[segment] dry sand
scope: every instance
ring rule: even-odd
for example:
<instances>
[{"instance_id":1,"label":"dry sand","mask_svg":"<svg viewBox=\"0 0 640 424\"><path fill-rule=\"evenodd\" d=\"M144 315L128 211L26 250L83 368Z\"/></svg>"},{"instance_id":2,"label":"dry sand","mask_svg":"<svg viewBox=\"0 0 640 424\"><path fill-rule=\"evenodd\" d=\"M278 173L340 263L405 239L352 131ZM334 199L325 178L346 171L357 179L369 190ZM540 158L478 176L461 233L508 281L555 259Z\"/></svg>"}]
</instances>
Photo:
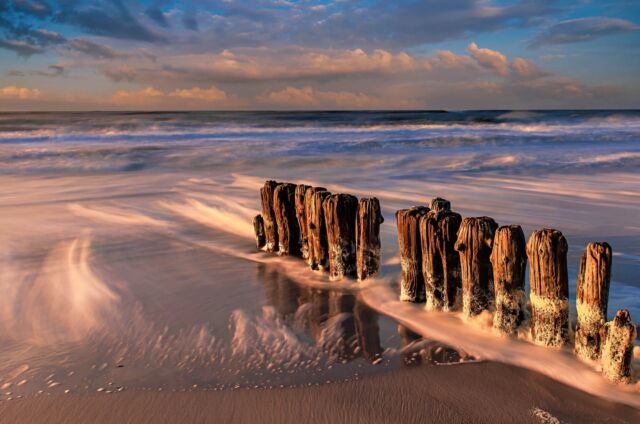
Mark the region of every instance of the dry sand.
<instances>
[{"instance_id":1,"label":"dry sand","mask_svg":"<svg viewBox=\"0 0 640 424\"><path fill-rule=\"evenodd\" d=\"M543 376L508 365L487 362L452 366L418 366L350 382L295 388L225 391L172 392L127 391L114 394L63 394L0 402L0 422L5 423L206 423L234 422L243 423L305 423L309 422L388 423L421 422L472 423L547 423L581 423L590 422L607 423L640 422L640 411L630 407L607 402L563 385Z\"/></svg>"}]
</instances>

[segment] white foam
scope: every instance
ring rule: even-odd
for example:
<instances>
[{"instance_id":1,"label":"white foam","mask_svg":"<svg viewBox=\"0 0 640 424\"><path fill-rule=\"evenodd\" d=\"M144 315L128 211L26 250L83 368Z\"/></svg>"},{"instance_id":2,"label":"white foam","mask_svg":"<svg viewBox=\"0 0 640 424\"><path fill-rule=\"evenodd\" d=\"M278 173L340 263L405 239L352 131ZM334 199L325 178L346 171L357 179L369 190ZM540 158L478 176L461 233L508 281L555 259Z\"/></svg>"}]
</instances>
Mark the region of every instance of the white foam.
<instances>
[{"instance_id":1,"label":"white foam","mask_svg":"<svg viewBox=\"0 0 640 424\"><path fill-rule=\"evenodd\" d=\"M431 311L426 311L421 306L399 301L396 293L390 286L389 281L379 280L371 282L360 292L366 303L378 311L395 319L415 332L427 338L440 341L457 349L461 349L477 358L511 364L537 372L583 391L614 401L640 407L640 397L635 386L618 386L607 382L595 368L578 360L569 350L553 349L538 346L526 341L509 338L503 338L492 335L489 321L480 326L466 324L459 314Z\"/></svg>"}]
</instances>

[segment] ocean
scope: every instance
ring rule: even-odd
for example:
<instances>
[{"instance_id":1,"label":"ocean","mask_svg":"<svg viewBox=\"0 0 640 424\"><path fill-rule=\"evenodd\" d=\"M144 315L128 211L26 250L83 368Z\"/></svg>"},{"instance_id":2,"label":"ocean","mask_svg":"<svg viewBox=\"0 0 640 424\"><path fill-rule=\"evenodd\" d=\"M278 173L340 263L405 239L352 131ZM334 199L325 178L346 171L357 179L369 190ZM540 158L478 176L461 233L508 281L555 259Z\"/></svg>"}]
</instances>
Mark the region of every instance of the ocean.
<instances>
[{"instance_id":1,"label":"ocean","mask_svg":"<svg viewBox=\"0 0 640 424\"><path fill-rule=\"evenodd\" d=\"M531 346L528 342L497 339L480 323L465 326L455 314L427 314L417 306L398 303L399 264L394 211L444 196L462 216L492 216L500 225L521 224L527 236L538 227L562 230L569 243L570 298L574 300L579 257L590 241L608 241L614 253L608 318L625 307L637 323L640 317L640 111L556 111L262 112L172 112L0 113L0 325L0 384L3 396L31 396L47 392L82 391L227 389L330 384L413 366L433 366L490 360L520 365L597 395L640 406L640 395L608 386L594 369L569 355ZM259 186L267 179L322 186L331 191L379 197L385 221L381 230L383 267L380 279L367 284L328 282L327 276L307 270L302 261L255 252L251 220L260 210Z\"/></svg>"}]
</instances>

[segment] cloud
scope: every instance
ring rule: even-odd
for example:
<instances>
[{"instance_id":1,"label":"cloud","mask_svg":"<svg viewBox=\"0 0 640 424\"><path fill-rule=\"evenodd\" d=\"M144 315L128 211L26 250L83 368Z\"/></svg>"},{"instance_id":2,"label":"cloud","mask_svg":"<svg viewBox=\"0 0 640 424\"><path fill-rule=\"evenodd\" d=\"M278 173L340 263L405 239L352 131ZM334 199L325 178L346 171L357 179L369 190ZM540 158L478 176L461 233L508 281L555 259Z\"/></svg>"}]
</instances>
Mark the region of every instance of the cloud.
<instances>
[{"instance_id":1,"label":"cloud","mask_svg":"<svg viewBox=\"0 0 640 424\"><path fill-rule=\"evenodd\" d=\"M0 98L5 99L13 99L28 100L40 98L41 94L40 90L36 89L31 89L22 87L10 86L7 86L0 88Z\"/></svg>"},{"instance_id":2,"label":"cloud","mask_svg":"<svg viewBox=\"0 0 640 424\"><path fill-rule=\"evenodd\" d=\"M193 54L165 56L155 66L130 60L125 64L116 64L109 62L99 65L107 76L114 81L135 80L142 82L151 81L161 83L176 81L201 83L273 82L318 81L399 74L420 73L442 63L443 59L432 62L433 58L424 56L412 56L403 52L393 53L380 49L367 52L361 49L341 50L308 49L299 47L288 49L273 49L269 48L225 50L217 54Z\"/></svg>"},{"instance_id":3,"label":"cloud","mask_svg":"<svg viewBox=\"0 0 640 424\"><path fill-rule=\"evenodd\" d=\"M15 52L20 56L25 57L29 57L35 54L44 53L45 49L40 46L21 40L10 40L0 39L0 48L11 50Z\"/></svg>"},{"instance_id":4,"label":"cloud","mask_svg":"<svg viewBox=\"0 0 640 424\"><path fill-rule=\"evenodd\" d=\"M169 96L184 99L192 99L208 101L218 102L227 100L227 94L223 91L219 89L212 85L211 87L203 89L198 87L194 87L189 89L182 89L176 90L170 93Z\"/></svg>"},{"instance_id":5,"label":"cloud","mask_svg":"<svg viewBox=\"0 0 640 424\"><path fill-rule=\"evenodd\" d=\"M471 59L467 56L459 55L447 50L436 50L436 57L429 60L430 64L434 67L446 69L460 69L469 68L473 66Z\"/></svg>"},{"instance_id":6,"label":"cloud","mask_svg":"<svg viewBox=\"0 0 640 424\"><path fill-rule=\"evenodd\" d=\"M549 74L540 68L541 67L534 62L530 60L522 58L516 57L511 61L510 68L512 72L519 77L534 78L544 76Z\"/></svg>"},{"instance_id":7,"label":"cloud","mask_svg":"<svg viewBox=\"0 0 640 424\"><path fill-rule=\"evenodd\" d=\"M368 95L361 93L356 93L345 91L319 91L310 86L299 88L289 86L279 91L273 91L257 98L258 103L268 106L273 106L277 108L285 108L290 109L294 108L305 109L372 109L379 108L382 104L380 100Z\"/></svg>"},{"instance_id":8,"label":"cloud","mask_svg":"<svg viewBox=\"0 0 640 424\"><path fill-rule=\"evenodd\" d=\"M182 21L184 27L192 31L198 31L199 27L196 14L192 11L187 11L189 12L184 13Z\"/></svg>"},{"instance_id":9,"label":"cloud","mask_svg":"<svg viewBox=\"0 0 640 424\"><path fill-rule=\"evenodd\" d=\"M47 77L54 77L63 76L65 73L65 67L61 65L49 65L47 70L34 70L26 71L11 69L5 72L5 75L12 77L42 76Z\"/></svg>"},{"instance_id":10,"label":"cloud","mask_svg":"<svg viewBox=\"0 0 640 424\"><path fill-rule=\"evenodd\" d=\"M165 41L165 37L150 30L142 25L129 10L124 2L120 0L114 0L85 4L79 1L69 0L61 3L61 10L55 15L58 22L75 26L91 34L115 38L147 42L154 42Z\"/></svg>"},{"instance_id":11,"label":"cloud","mask_svg":"<svg viewBox=\"0 0 640 424\"><path fill-rule=\"evenodd\" d=\"M515 26L520 27L526 26L540 17L548 16L556 11L553 2L544 2L533 0L521 0L506 4L484 0L422 1L409 0L383 1L358 0L354 1L338 1L327 3L325 8L315 10L294 6L273 11L268 18L262 18L263 26L248 28L241 19L230 17L225 19L233 29L247 35L257 42L267 39L294 39L303 41L305 45L320 47L345 47L357 45L366 48L406 48L433 42L438 42L477 32L489 32ZM224 7L233 2L223 2Z\"/></svg>"},{"instance_id":12,"label":"cloud","mask_svg":"<svg viewBox=\"0 0 640 424\"><path fill-rule=\"evenodd\" d=\"M503 54L497 51L486 48L480 48L473 42L468 46L468 50L471 55L478 63L481 66L488 69L492 69L497 75L504 76L508 75L509 65L507 57Z\"/></svg>"},{"instance_id":13,"label":"cloud","mask_svg":"<svg viewBox=\"0 0 640 424\"><path fill-rule=\"evenodd\" d=\"M46 2L38 0L13 0L12 4L15 11L29 15L33 15L42 18L51 15L52 11L52 8L50 4Z\"/></svg>"},{"instance_id":14,"label":"cloud","mask_svg":"<svg viewBox=\"0 0 640 424\"><path fill-rule=\"evenodd\" d=\"M29 34L34 38L35 38L39 41L41 45L60 44L66 41L65 37L56 32L40 28L33 31Z\"/></svg>"},{"instance_id":15,"label":"cloud","mask_svg":"<svg viewBox=\"0 0 640 424\"><path fill-rule=\"evenodd\" d=\"M168 28L169 24L164 14L157 5L152 5L147 8L144 13L157 24L164 28Z\"/></svg>"},{"instance_id":16,"label":"cloud","mask_svg":"<svg viewBox=\"0 0 640 424\"><path fill-rule=\"evenodd\" d=\"M92 57L97 58L112 59L120 56L115 50L107 46L101 45L90 41L85 39L73 39L69 44L69 48L76 51L80 52Z\"/></svg>"},{"instance_id":17,"label":"cloud","mask_svg":"<svg viewBox=\"0 0 640 424\"><path fill-rule=\"evenodd\" d=\"M632 22L627 20L604 17L588 17L563 21L553 25L545 31L540 33L533 39L529 45L530 48L536 48L546 45L554 45L590 41L594 39L609 35L626 33L640 30L640 27Z\"/></svg>"},{"instance_id":18,"label":"cloud","mask_svg":"<svg viewBox=\"0 0 640 424\"><path fill-rule=\"evenodd\" d=\"M164 93L152 87L147 87L140 90L119 90L114 93L111 98L112 102L117 104L132 105L147 105L156 103L160 98L164 97Z\"/></svg>"},{"instance_id":19,"label":"cloud","mask_svg":"<svg viewBox=\"0 0 640 424\"><path fill-rule=\"evenodd\" d=\"M214 86L204 88L198 87L194 87L186 89L177 89L170 92L164 92L150 86L145 88L137 90L119 90L114 93L109 100L109 103L122 107L143 107L151 109L195 109L223 107L226 108L234 107L245 104L232 96Z\"/></svg>"}]
</instances>

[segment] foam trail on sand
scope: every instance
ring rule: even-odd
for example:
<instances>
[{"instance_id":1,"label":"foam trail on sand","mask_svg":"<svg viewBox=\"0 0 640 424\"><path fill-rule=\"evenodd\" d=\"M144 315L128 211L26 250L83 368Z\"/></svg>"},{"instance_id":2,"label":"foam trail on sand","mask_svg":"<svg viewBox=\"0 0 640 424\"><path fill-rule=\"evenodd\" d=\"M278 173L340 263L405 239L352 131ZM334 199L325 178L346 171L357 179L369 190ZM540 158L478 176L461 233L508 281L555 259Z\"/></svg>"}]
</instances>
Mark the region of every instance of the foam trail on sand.
<instances>
[{"instance_id":1,"label":"foam trail on sand","mask_svg":"<svg viewBox=\"0 0 640 424\"><path fill-rule=\"evenodd\" d=\"M397 320L407 327L427 338L434 339L446 344L465 351L480 359L502 362L518 366L538 372L563 383L600 397L634 406L640 408L640 398L637 393L637 387L633 386L627 387L614 385L607 382L597 370L581 361L568 351L540 347L525 341L497 337L489 332L481 331L475 326L466 324L455 314L423 310L421 307L404 302L400 302L388 282L379 280L368 284L360 293L365 301L376 310Z\"/></svg>"},{"instance_id":2,"label":"foam trail on sand","mask_svg":"<svg viewBox=\"0 0 640 424\"><path fill-rule=\"evenodd\" d=\"M26 334L28 339L35 344L45 345L55 342L80 340L91 332L106 325L113 316L114 309L119 300L119 295L106 285L94 272L90 264L91 254L91 238L87 233L80 237L66 242L61 242L49 252L37 273L33 275L12 270L10 266L3 272L0 286L8 289L0 301L0 308L3 319L2 325L8 334L16 334L24 340Z\"/></svg>"},{"instance_id":3,"label":"foam trail on sand","mask_svg":"<svg viewBox=\"0 0 640 424\"><path fill-rule=\"evenodd\" d=\"M114 208L100 208L90 207L74 203L67 206L70 211L77 215L94 220L119 225L141 225L161 227L167 227L169 224L163 221L141 214Z\"/></svg>"},{"instance_id":4,"label":"foam trail on sand","mask_svg":"<svg viewBox=\"0 0 640 424\"><path fill-rule=\"evenodd\" d=\"M251 224L253 216L251 210L236 203L228 202L222 207L214 206L209 206L197 200L189 199L184 203L171 202L163 201L159 202L160 205L178 214L195 221L203 225L240 236L244 238L253 238L253 228Z\"/></svg>"}]
</instances>

